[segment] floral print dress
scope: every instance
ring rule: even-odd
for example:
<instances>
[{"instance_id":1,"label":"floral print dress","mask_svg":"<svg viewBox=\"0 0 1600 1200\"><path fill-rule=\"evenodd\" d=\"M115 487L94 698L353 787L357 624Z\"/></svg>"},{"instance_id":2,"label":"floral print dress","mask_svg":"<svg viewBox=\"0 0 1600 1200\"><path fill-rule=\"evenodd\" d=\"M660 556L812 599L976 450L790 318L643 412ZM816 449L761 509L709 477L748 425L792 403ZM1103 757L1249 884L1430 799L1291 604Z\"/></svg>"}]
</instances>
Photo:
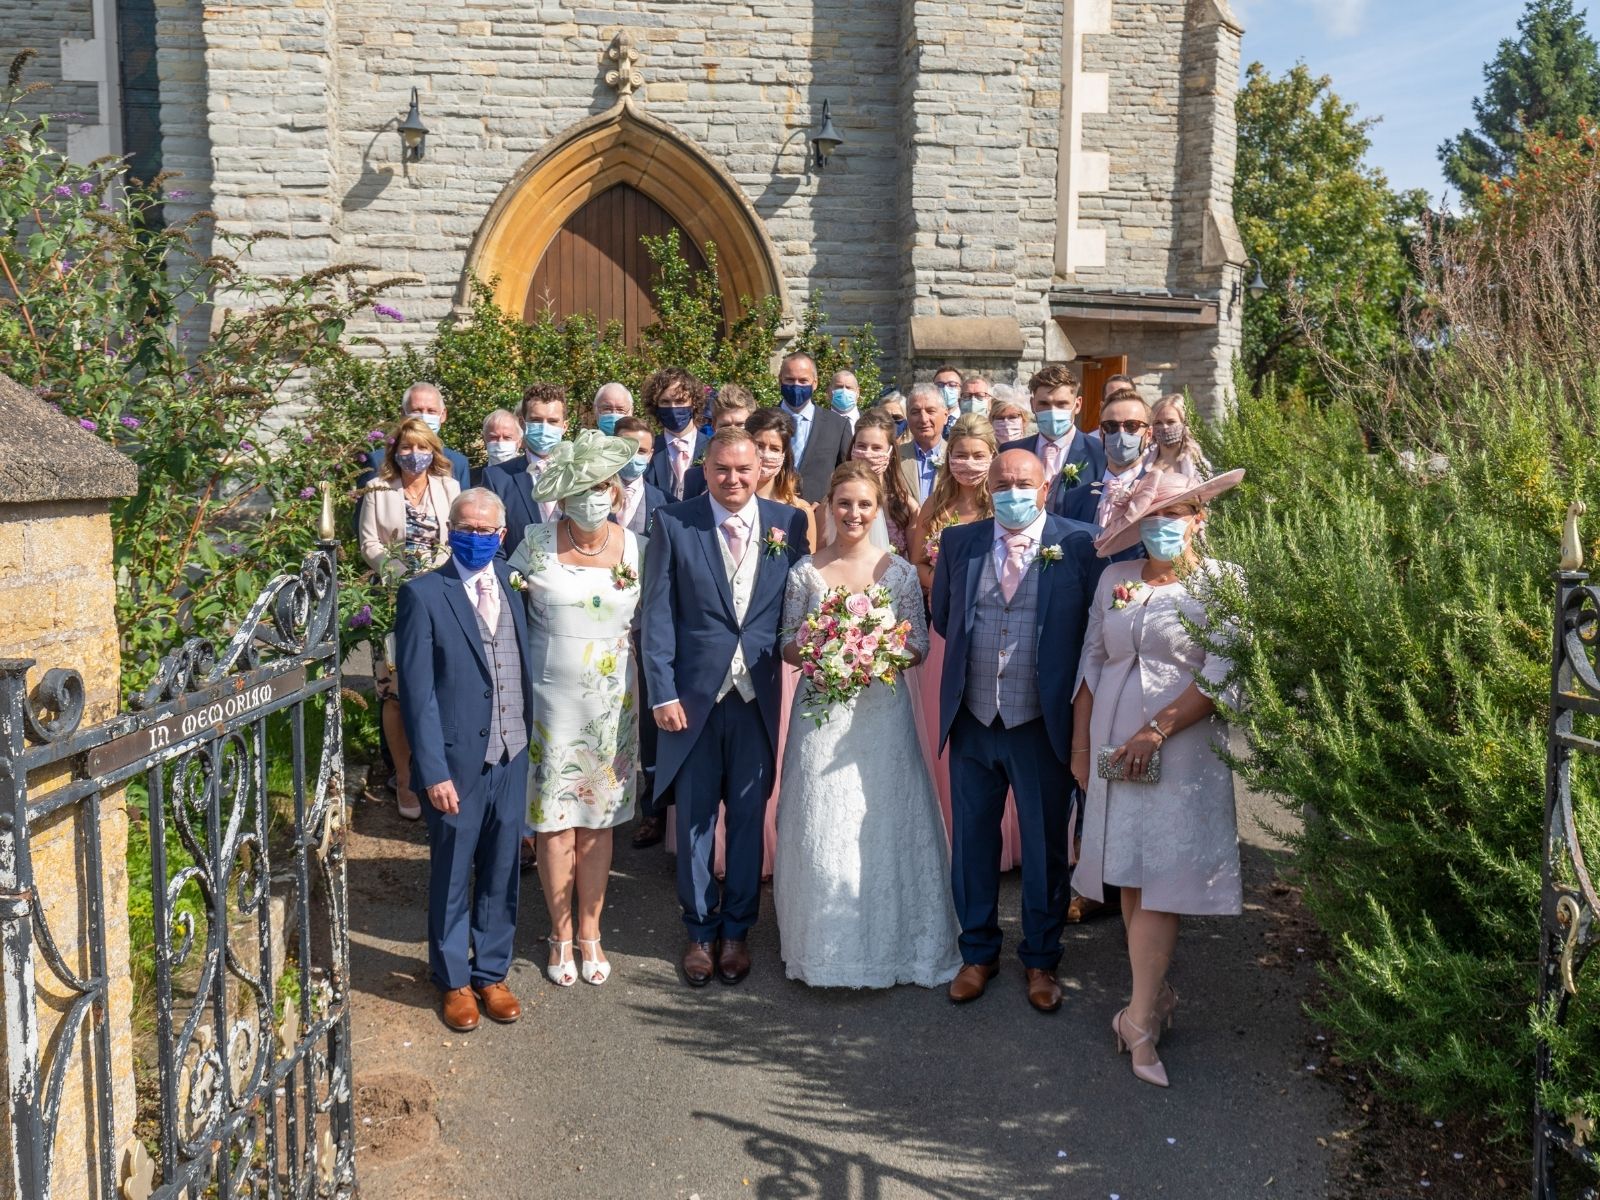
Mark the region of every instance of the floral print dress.
<instances>
[{"instance_id":1,"label":"floral print dress","mask_svg":"<svg viewBox=\"0 0 1600 1200\"><path fill-rule=\"evenodd\" d=\"M528 824L537 832L611 828L633 819L639 754L638 688L630 637L640 605L644 539L617 525L611 533L624 539L623 559L617 568L566 565L557 559L557 522L531 525L509 564L520 576L529 616L529 657L534 686L530 722Z\"/></svg>"}]
</instances>

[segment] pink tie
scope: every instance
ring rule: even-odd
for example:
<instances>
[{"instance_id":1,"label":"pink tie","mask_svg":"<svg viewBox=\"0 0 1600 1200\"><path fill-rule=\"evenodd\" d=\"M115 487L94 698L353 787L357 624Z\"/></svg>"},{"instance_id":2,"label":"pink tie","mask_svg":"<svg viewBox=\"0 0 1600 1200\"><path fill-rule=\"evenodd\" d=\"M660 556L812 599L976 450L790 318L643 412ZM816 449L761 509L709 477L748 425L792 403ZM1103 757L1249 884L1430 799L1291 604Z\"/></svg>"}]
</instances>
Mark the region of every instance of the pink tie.
<instances>
[{"instance_id":1,"label":"pink tie","mask_svg":"<svg viewBox=\"0 0 1600 1200\"><path fill-rule=\"evenodd\" d=\"M1001 590L1004 598L1008 604L1014 597L1026 572L1025 554L1032 540L1024 532L1015 532L1004 535L1006 555L1000 578Z\"/></svg>"},{"instance_id":2,"label":"pink tie","mask_svg":"<svg viewBox=\"0 0 1600 1200\"><path fill-rule=\"evenodd\" d=\"M1044 446L1044 461L1046 478L1052 481L1059 471L1060 446L1056 442L1046 439Z\"/></svg>"},{"instance_id":3,"label":"pink tie","mask_svg":"<svg viewBox=\"0 0 1600 1200\"><path fill-rule=\"evenodd\" d=\"M735 564L741 563L745 547L745 531L742 519L737 516L731 516L722 523L721 527L727 542L728 550Z\"/></svg>"},{"instance_id":4,"label":"pink tie","mask_svg":"<svg viewBox=\"0 0 1600 1200\"><path fill-rule=\"evenodd\" d=\"M493 633L497 626L499 611L499 596L492 570L485 570L476 581L477 595L475 607L486 627Z\"/></svg>"},{"instance_id":5,"label":"pink tie","mask_svg":"<svg viewBox=\"0 0 1600 1200\"><path fill-rule=\"evenodd\" d=\"M684 480L689 458L689 452L686 446L682 443L674 441L673 446L673 462L674 492L675 496L681 498L683 493Z\"/></svg>"}]
</instances>

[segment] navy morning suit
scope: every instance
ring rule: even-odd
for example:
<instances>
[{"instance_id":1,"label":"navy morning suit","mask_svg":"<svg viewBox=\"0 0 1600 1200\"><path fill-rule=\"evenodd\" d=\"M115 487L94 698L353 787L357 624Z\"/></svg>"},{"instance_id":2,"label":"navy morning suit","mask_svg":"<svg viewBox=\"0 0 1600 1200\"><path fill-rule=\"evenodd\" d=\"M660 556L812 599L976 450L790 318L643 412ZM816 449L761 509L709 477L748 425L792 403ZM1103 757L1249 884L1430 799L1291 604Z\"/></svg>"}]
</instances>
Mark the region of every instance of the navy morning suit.
<instances>
[{"instance_id":1,"label":"navy morning suit","mask_svg":"<svg viewBox=\"0 0 1600 1200\"><path fill-rule=\"evenodd\" d=\"M673 475L670 454L669 434L663 432L656 440L651 460L644 477L647 482L661 491L669 502L673 502ZM704 493L706 489L703 468L697 468L695 464L702 459L709 445L709 440L703 432L697 431L693 452L685 472L683 501L687 501Z\"/></svg>"},{"instance_id":2,"label":"navy morning suit","mask_svg":"<svg viewBox=\"0 0 1600 1200\"><path fill-rule=\"evenodd\" d=\"M931 591L932 625L946 640L940 692L941 749L949 744L953 825L952 890L961 927L960 949L965 963L995 963L1002 947L998 918L1000 827L1007 790L1013 791L1022 833L1023 878L1021 959L1027 967L1054 970L1061 956L1060 936L1069 895L1068 850L1072 703L1090 602L1103 565L1093 549L1094 529L1077 522L1047 515L1040 545L1060 547L1060 561L1035 560L1029 571L1038 572L1036 681L1042 716L1008 729L999 719L985 726L965 705L969 642L979 585L993 549L996 523L991 519L950 527L944 532Z\"/></svg>"},{"instance_id":3,"label":"navy morning suit","mask_svg":"<svg viewBox=\"0 0 1600 1200\"><path fill-rule=\"evenodd\" d=\"M428 916L430 973L438 988L480 987L505 979L511 964L518 898L520 837L527 803L528 750L495 764L484 763L492 722L492 679L477 617L453 561L408 581L399 589L396 642L401 711L412 754L412 786L419 795L429 831L430 857ZM525 604L509 584L509 568L498 558L491 566L501 585L501 603L510 607L522 669L524 712L533 712ZM426 787L448 780L454 784L460 807L454 815L437 810L426 795Z\"/></svg>"},{"instance_id":4,"label":"navy morning suit","mask_svg":"<svg viewBox=\"0 0 1600 1200\"><path fill-rule=\"evenodd\" d=\"M671 788L676 808L678 894L690 936L693 941L742 940L758 915L763 825L773 783L781 697L781 621L786 581L792 565L808 552L806 517L799 509L762 499L749 553L760 555L745 619L738 622L709 495L663 507L657 514L646 559L643 586L643 664L652 706L676 699L684 709L689 725L681 732L658 731L655 790L658 802ZM743 651L756 699L746 703L735 689L720 701L716 699L738 645ZM721 805L726 805L725 875L721 893L712 870L715 826ZM773 527L784 531L785 545L774 554L765 544Z\"/></svg>"}]
</instances>

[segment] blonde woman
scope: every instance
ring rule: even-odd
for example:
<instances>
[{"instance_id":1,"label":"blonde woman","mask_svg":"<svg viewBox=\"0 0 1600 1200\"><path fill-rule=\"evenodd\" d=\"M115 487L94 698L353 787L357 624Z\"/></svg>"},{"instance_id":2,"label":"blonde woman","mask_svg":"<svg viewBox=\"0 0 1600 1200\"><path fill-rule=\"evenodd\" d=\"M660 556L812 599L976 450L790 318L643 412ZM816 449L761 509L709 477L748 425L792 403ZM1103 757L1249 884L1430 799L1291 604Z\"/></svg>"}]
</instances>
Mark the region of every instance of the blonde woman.
<instances>
[{"instance_id":1,"label":"blonde woman","mask_svg":"<svg viewBox=\"0 0 1600 1200\"><path fill-rule=\"evenodd\" d=\"M378 476L361 505L358 525L359 547L365 562L382 581L396 589L407 579L442 564L449 556L446 527L450 508L461 489L438 436L419 417L405 417L392 429ZM400 712L393 632L374 642L374 679L385 738L394 761L398 813L405 819L414 820L421 818L420 800L411 788L410 751Z\"/></svg>"},{"instance_id":2,"label":"blonde woman","mask_svg":"<svg viewBox=\"0 0 1600 1200\"><path fill-rule=\"evenodd\" d=\"M993 517L993 507L987 485L988 472L998 449L996 433L987 417L973 411L958 418L947 439L945 453L928 500L922 506L910 538L910 561L916 566L924 595L930 590L942 534L947 528ZM919 738L949 834L951 822L950 777L948 758L939 752L939 701L945 645L942 636L930 630L930 646L924 665L911 674ZM1002 828L1002 870L1009 870L1020 864L1020 827L1014 801L1008 797Z\"/></svg>"},{"instance_id":3,"label":"blonde woman","mask_svg":"<svg viewBox=\"0 0 1600 1200\"><path fill-rule=\"evenodd\" d=\"M1146 471L1172 471L1198 481L1209 478L1212 473L1210 466L1193 435L1188 423L1185 398L1180 392L1162 396L1152 407L1151 426L1153 445L1145 460Z\"/></svg>"}]
</instances>

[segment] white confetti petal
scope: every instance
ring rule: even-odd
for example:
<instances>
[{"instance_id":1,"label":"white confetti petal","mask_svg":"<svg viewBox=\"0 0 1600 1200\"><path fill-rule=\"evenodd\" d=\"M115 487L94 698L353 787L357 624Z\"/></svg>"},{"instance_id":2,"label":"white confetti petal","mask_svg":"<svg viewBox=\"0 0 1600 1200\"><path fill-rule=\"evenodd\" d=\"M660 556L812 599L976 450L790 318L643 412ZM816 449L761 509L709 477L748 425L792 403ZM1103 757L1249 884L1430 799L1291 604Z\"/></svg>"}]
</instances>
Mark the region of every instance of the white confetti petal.
<instances>
[{"instance_id":1,"label":"white confetti petal","mask_svg":"<svg viewBox=\"0 0 1600 1200\"><path fill-rule=\"evenodd\" d=\"M1460 1161L1464 1159L1464 1152L1452 1152L1452 1158L1457 1161Z\"/></svg>"},{"instance_id":2,"label":"white confetti petal","mask_svg":"<svg viewBox=\"0 0 1600 1200\"><path fill-rule=\"evenodd\" d=\"M1168 1145L1175 1145L1177 1140L1175 1137L1167 1137L1166 1141Z\"/></svg>"},{"instance_id":3,"label":"white confetti petal","mask_svg":"<svg viewBox=\"0 0 1600 1200\"><path fill-rule=\"evenodd\" d=\"M1437 1119L1433 1121L1434 1128L1443 1128L1445 1122Z\"/></svg>"},{"instance_id":4,"label":"white confetti petal","mask_svg":"<svg viewBox=\"0 0 1600 1200\"><path fill-rule=\"evenodd\" d=\"M1064 1158L1068 1157L1067 1152L1064 1150L1058 1149L1057 1154L1057 1158Z\"/></svg>"}]
</instances>

